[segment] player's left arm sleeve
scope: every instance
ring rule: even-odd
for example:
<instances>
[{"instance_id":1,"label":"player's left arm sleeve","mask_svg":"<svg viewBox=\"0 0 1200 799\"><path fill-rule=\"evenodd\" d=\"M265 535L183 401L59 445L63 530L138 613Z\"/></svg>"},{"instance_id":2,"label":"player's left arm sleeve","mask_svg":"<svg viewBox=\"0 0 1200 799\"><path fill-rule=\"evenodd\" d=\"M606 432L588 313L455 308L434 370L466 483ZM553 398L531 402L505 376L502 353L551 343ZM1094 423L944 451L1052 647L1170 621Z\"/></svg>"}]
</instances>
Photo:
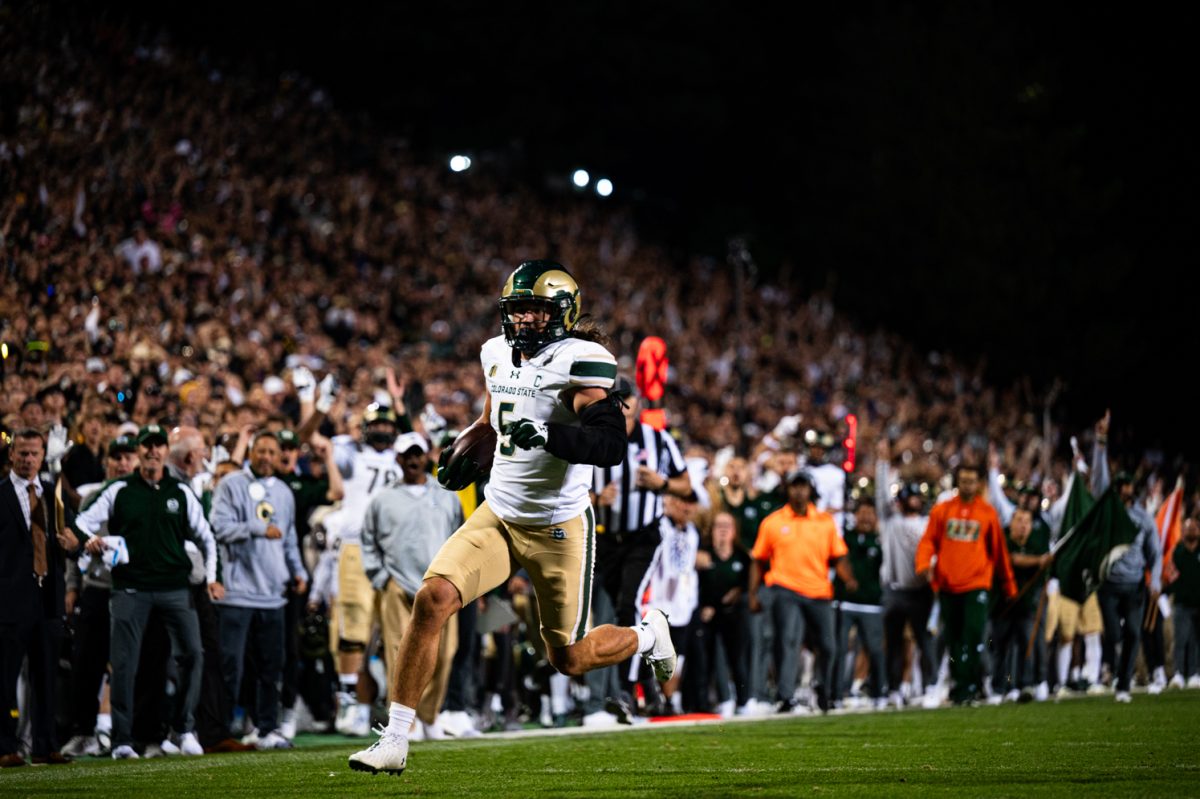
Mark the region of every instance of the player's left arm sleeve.
<instances>
[{"instance_id":1,"label":"player's left arm sleeve","mask_svg":"<svg viewBox=\"0 0 1200 799\"><path fill-rule=\"evenodd\" d=\"M624 417L613 400L606 399L591 403L579 413L580 426L548 423L548 439L544 449L552 454L570 463L600 466L615 466L623 460L627 446Z\"/></svg>"},{"instance_id":2,"label":"player's left arm sleeve","mask_svg":"<svg viewBox=\"0 0 1200 799\"><path fill-rule=\"evenodd\" d=\"M1006 596L1011 599L1017 595L1019 587L1012 569L1011 560L1003 530L1000 525L998 516L994 516L991 521L992 537L992 546L996 554L995 560L1001 572L1001 579Z\"/></svg>"},{"instance_id":3,"label":"player's left arm sleeve","mask_svg":"<svg viewBox=\"0 0 1200 799\"><path fill-rule=\"evenodd\" d=\"M189 526L192 531L193 539L203 548L206 580L209 584L217 582L217 547L214 533L208 521L204 515L202 504L191 490L184 486L183 492L186 497Z\"/></svg>"},{"instance_id":4,"label":"player's left arm sleeve","mask_svg":"<svg viewBox=\"0 0 1200 799\"><path fill-rule=\"evenodd\" d=\"M289 515L291 520L284 535L284 546L285 560L293 577L307 580L308 574L300 554L298 537L295 525L295 509L294 502L288 490L288 501L292 502L292 511Z\"/></svg>"}]
</instances>

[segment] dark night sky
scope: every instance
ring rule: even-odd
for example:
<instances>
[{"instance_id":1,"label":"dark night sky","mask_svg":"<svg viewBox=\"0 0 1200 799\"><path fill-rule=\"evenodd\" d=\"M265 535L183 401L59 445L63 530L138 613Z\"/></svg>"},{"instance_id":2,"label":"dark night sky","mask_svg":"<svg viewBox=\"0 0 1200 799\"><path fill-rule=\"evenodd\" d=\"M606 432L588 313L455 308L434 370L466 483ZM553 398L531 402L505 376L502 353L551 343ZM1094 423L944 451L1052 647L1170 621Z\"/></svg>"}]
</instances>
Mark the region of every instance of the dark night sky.
<instances>
[{"instance_id":1,"label":"dark night sky","mask_svg":"<svg viewBox=\"0 0 1200 799\"><path fill-rule=\"evenodd\" d=\"M1199 296L1194 268L1196 153L1185 116L1194 102L1187 21L1119 7L1046 8L1033 3L846 4L779 17L732 2L439 3L435 9L361 2L134 5L183 36L226 54L249 52L272 68L294 66L329 86L339 106L368 109L384 128L405 134L420 152L502 150L533 183L581 164L612 177L622 198L636 198L645 233L670 245L722 255L728 234L744 233L764 271L789 266L808 287L834 286L838 305L869 327L883 323L927 347L984 355L999 380L1027 373L1041 386L1056 374L1068 381L1062 410L1071 425L1086 424L1111 403L1116 427L1133 428L1140 443L1200 451L1200 432L1171 388L1187 374L1193 345L1191 307Z\"/></svg>"}]
</instances>

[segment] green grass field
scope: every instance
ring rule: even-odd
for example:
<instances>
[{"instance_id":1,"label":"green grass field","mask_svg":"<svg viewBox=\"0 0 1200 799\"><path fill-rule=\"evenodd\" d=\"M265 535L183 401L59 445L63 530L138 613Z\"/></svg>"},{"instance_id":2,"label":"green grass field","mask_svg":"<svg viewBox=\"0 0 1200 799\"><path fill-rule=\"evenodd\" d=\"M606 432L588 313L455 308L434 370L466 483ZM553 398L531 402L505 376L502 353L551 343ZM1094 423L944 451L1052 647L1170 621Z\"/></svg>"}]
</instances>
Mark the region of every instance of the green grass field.
<instances>
[{"instance_id":1,"label":"green grass field","mask_svg":"<svg viewBox=\"0 0 1200 799\"><path fill-rule=\"evenodd\" d=\"M1161 697L1136 696L1133 705L1118 706L1109 698L1081 699L1063 703L781 719L686 727L659 725L613 733L422 743L414 744L406 773L399 778L351 773L345 763L355 744L304 742L296 750L129 762L86 760L62 767L28 767L0 772L0 796L129 797L326 797L400 795L420 796L543 797L860 796L1152 796L1175 797L1200 796L1200 692L1174 692Z\"/></svg>"}]
</instances>

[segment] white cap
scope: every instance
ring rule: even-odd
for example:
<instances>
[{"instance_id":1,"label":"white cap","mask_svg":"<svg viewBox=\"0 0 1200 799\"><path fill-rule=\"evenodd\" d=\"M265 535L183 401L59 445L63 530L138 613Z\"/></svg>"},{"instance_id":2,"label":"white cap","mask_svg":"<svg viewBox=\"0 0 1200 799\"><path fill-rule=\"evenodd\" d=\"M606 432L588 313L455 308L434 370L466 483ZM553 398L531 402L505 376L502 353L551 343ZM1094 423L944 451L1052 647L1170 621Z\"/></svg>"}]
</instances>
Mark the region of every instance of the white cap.
<instances>
[{"instance_id":1,"label":"white cap","mask_svg":"<svg viewBox=\"0 0 1200 799\"><path fill-rule=\"evenodd\" d=\"M394 448L395 452L402 455L415 446L420 449L422 453L428 454L429 450L429 445L424 436L416 432L410 432L399 435L395 441Z\"/></svg>"},{"instance_id":2,"label":"white cap","mask_svg":"<svg viewBox=\"0 0 1200 799\"><path fill-rule=\"evenodd\" d=\"M271 375L264 380L262 385L265 393L269 395L276 395L282 393L286 390L286 386L283 380L279 376Z\"/></svg>"}]
</instances>

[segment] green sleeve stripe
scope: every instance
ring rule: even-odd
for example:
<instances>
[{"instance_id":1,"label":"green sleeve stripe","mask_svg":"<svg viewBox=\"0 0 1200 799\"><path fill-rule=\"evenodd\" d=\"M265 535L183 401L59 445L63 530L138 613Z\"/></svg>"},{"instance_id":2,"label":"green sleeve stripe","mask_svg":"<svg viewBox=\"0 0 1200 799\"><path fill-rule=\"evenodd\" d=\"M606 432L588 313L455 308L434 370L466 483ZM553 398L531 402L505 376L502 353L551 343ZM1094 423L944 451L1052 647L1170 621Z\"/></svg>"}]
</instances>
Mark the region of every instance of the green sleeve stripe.
<instances>
[{"instance_id":1,"label":"green sleeve stripe","mask_svg":"<svg viewBox=\"0 0 1200 799\"><path fill-rule=\"evenodd\" d=\"M602 378L615 379L617 372L616 363L579 361L573 364L570 370L570 375L574 377L597 377Z\"/></svg>"}]
</instances>

